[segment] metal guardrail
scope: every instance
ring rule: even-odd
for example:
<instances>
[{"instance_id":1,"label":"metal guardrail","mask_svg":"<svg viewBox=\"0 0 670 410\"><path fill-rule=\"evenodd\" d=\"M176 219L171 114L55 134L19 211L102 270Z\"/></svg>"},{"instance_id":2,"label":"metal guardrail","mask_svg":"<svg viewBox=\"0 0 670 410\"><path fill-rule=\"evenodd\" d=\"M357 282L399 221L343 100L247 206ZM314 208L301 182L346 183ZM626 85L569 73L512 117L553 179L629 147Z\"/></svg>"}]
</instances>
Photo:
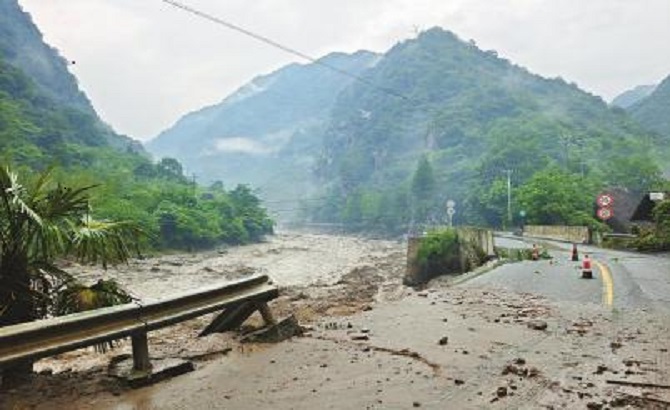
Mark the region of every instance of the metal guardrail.
<instances>
[{"instance_id":1,"label":"metal guardrail","mask_svg":"<svg viewBox=\"0 0 670 410\"><path fill-rule=\"evenodd\" d=\"M257 309L261 311L266 322L273 322L266 303L278 296L278 288L272 285L267 275L261 275L183 294L169 299L153 301L145 304L133 303L100 309L0 328L0 370L25 360L36 360L57 354L126 337L132 337L134 366L135 370L150 370L147 340L147 332L188 320L206 314L226 309L221 316L246 304L253 307L251 313Z\"/></svg>"},{"instance_id":2,"label":"metal guardrail","mask_svg":"<svg viewBox=\"0 0 670 410\"><path fill-rule=\"evenodd\" d=\"M604 233L602 238L617 238L630 239L634 239L638 238L638 235L633 234L619 233Z\"/></svg>"}]
</instances>

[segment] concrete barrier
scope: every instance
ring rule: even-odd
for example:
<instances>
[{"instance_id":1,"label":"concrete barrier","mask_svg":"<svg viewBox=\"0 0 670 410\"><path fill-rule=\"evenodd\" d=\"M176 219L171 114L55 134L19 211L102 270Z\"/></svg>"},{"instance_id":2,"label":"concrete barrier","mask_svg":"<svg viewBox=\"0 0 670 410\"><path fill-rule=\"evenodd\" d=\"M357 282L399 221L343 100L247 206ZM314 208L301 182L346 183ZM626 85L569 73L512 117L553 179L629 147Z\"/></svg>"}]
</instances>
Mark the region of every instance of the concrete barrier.
<instances>
[{"instance_id":1,"label":"concrete barrier","mask_svg":"<svg viewBox=\"0 0 670 410\"><path fill-rule=\"evenodd\" d=\"M526 237L559 240L560 241L566 241L574 243L587 244L592 243L591 233L589 228L585 226L558 226L536 225L525 225L523 235Z\"/></svg>"}]
</instances>

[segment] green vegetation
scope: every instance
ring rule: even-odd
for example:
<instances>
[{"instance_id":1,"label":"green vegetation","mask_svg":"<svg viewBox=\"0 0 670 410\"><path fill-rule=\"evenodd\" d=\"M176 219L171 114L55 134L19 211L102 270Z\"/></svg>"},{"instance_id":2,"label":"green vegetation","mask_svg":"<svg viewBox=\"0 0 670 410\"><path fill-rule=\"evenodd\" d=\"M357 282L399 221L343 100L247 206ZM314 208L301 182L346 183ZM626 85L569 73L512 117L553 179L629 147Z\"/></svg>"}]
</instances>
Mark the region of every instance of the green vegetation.
<instances>
[{"instance_id":1,"label":"green vegetation","mask_svg":"<svg viewBox=\"0 0 670 410\"><path fill-rule=\"evenodd\" d=\"M670 105L670 76L667 76L655 89L650 95L629 107L628 110L635 119L646 128L657 133L662 141L666 144L670 141L670 117L668 114L668 108Z\"/></svg>"},{"instance_id":2,"label":"green vegetation","mask_svg":"<svg viewBox=\"0 0 670 410\"><path fill-rule=\"evenodd\" d=\"M640 228L639 233L639 237L633 242L633 246L639 250L644 251L665 251L670 250L670 200L666 200L657 204L652 211L654 226L646 229Z\"/></svg>"},{"instance_id":3,"label":"green vegetation","mask_svg":"<svg viewBox=\"0 0 670 410\"><path fill-rule=\"evenodd\" d=\"M496 247L496 255L501 259L512 261L516 261L533 260L533 248L510 248ZM552 259L552 257L546 248L541 248L538 253L539 259L546 259L544 260Z\"/></svg>"},{"instance_id":4,"label":"green vegetation","mask_svg":"<svg viewBox=\"0 0 670 410\"><path fill-rule=\"evenodd\" d=\"M56 301L63 290L76 283L73 277L56 266L57 257L70 256L83 263L107 264L127 261L131 254L132 245L142 233L139 227L131 222L107 222L93 219L89 212L89 192L91 187L75 188L62 185L54 181L52 171L48 170L24 182L11 169L2 167L0 171L0 326L24 322L56 313L57 305Z\"/></svg>"},{"instance_id":5,"label":"green vegetation","mask_svg":"<svg viewBox=\"0 0 670 410\"><path fill-rule=\"evenodd\" d=\"M99 123L94 116L59 104L43 95L35 84L20 71L0 59L0 163L13 163L25 170L42 170L53 164L60 165L54 175L59 181L69 186L98 186L89 199L93 217L109 220L132 220L140 224L149 235L142 244L156 249L201 249L221 243L239 244L257 241L264 235L272 232L272 223L259 201L247 187L239 187L229 192L220 187L210 190L199 188L184 176L181 164L176 159L166 158L154 164L129 144L123 151L118 148L124 140Z\"/></svg>"},{"instance_id":6,"label":"green vegetation","mask_svg":"<svg viewBox=\"0 0 670 410\"><path fill-rule=\"evenodd\" d=\"M312 207L311 218L321 222L342 222L354 230L384 230L387 225L396 233L446 221L445 203L448 198L457 202L456 223L497 227L520 224L519 210L527 211L527 222L598 225L593 206L596 193L607 187L619 187L634 193L641 193L657 185L661 175L659 165L662 144L657 137L640 127L620 108L609 108L602 100L561 79L545 79L458 38L440 29L431 29L415 39L398 44L374 67L365 72L365 78L376 85L402 94L408 98L396 98L364 84L354 84L342 93L332 112L331 126L326 133L324 154L317 165L317 172L326 190L326 200ZM511 173L513 221L507 221L507 170Z\"/></svg>"},{"instance_id":7,"label":"green vegetation","mask_svg":"<svg viewBox=\"0 0 670 410\"><path fill-rule=\"evenodd\" d=\"M405 277L405 283L409 285L424 283L433 278L445 274L457 274L470 271L482 265L486 260L486 255L480 244L473 240L468 239L468 233L465 229L460 231L450 228L431 230L425 235L418 238L418 247L415 258L410 258L411 274Z\"/></svg>"},{"instance_id":8,"label":"green vegetation","mask_svg":"<svg viewBox=\"0 0 670 410\"><path fill-rule=\"evenodd\" d=\"M516 190L517 203L520 208L528 210L526 218L528 224L545 225L580 225L595 226L596 222L592 216L593 199L598 194L600 187L597 181L572 174L567 173L558 168L552 167L537 172L523 185Z\"/></svg>"},{"instance_id":9,"label":"green vegetation","mask_svg":"<svg viewBox=\"0 0 670 410\"><path fill-rule=\"evenodd\" d=\"M186 178L181 164L176 159L166 158L154 164L149 159L139 143L117 134L108 126L100 121L85 95L79 90L76 80L68 71L67 62L55 50L44 43L40 32L15 0L0 1L0 166L11 165L24 175L56 167L50 175L65 186L97 186L86 199L90 216L99 220L134 221L148 234L142 240L141 246L157 249L198 249L223 243L236 244L254 242L272 231L272 222L253 193L245 186L226 191L221 183L210 189L202 189Z\"/></svg>"},{"instance_id":10,"label":"green vegetation","mask_svg":"<svg viewBox=\"0 0 670 410\"><path fill-rule=\"evenodd\" d=\"M417 254L417 259L421 266L425 268L434 267L440 267L445 270L454 271L460 271L459 237L456 229L443 229L429 232L422 240Z\"/></svg>"}]
</instances>

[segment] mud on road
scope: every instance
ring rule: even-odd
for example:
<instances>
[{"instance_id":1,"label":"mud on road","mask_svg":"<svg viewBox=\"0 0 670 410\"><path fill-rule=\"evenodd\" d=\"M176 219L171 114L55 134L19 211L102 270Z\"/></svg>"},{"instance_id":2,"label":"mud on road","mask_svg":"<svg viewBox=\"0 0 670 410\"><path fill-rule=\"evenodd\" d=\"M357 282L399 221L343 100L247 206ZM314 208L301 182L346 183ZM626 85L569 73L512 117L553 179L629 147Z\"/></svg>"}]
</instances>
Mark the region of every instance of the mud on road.
<instances>
[{"instance_id":1,"label":"mud on road","mask_svg":"<svg viewBox=\"0 0 670 410\"><path fill-rule=\"evenodd\" d=\"M241 344L234 333L195 338L208 321L208 316L149 334L151 356L191 358L196 364L196 371L150 387L130 391L105 373L110 358L130 351L127 342L104 354L85 349L38 362L37 368L43 372L28 385L2 393L2 408L83 408L138 409L169 408L270 408L274 409L351 408L617 408L668 408L670 390L656 386L670 386L667 337L670 333L669 318L642 311L613 312L601 306L551 302L534 295L513 293L494 287L453 287L444 279L434 281L427 289L413 290L400 285L406 267L404 243L322 235L282 234L263 244L193 255L173 255L139 261L104 274L118 279L142 298L150 298L256 273L268 273L282 289L282 296L270 305L279 317L293 313L308 330L305 336L275 345ZM95 281L99 272L81 268L81 276Z\"/></svg>"}]
</instances>

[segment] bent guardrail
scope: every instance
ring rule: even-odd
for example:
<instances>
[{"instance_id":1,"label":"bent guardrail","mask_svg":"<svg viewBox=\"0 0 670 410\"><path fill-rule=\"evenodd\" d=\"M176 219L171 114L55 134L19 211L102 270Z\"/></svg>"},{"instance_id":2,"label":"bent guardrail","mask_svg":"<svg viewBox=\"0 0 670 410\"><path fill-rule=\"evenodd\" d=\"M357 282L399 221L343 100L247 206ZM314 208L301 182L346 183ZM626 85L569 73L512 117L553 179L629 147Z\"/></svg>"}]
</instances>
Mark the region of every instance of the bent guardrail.
<instances>
[{"instance_id":1,"label":"bent guardrail","mask_svg":"<svg viewBox=\"0 0 670 410\"><path fill-rule=\"evenodd\" d=\"M275 323L266 303L279 295L277 287L271 283L267 275L260 275L188 293L162 300L158 300L147 303L132 303L0 328L0 371L22 361L39 359L73 350L127 337L131 337L132 343L134 370L147 371L151 366L148 353L147 332L165 327L209 313L224 310L207 329L207 333L232 329L231 323L239 325L258 309L267 325Z\"/></svg>"}]
</instances>

